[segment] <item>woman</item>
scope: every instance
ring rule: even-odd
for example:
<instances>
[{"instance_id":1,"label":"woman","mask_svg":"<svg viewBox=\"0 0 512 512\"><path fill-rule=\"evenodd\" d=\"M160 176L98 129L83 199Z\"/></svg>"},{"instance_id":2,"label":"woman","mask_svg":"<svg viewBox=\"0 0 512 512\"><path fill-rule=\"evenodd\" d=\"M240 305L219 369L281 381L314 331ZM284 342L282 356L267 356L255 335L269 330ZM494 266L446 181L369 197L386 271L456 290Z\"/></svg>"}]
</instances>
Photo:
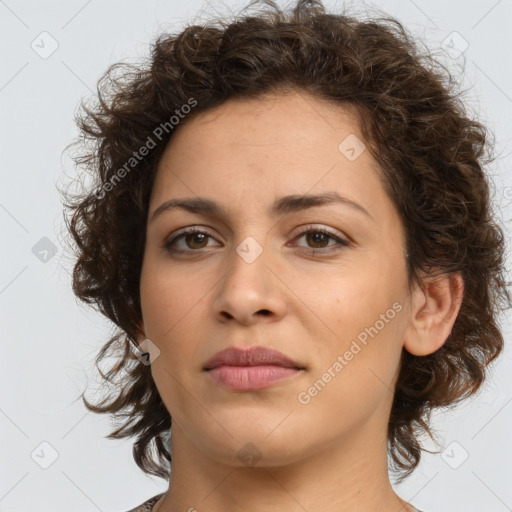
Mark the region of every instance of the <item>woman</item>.
<instances>
[{"instance_id":1,"label":"woman","mask_svg":"<svg viewBox=\"0 0 512 512\"><path fill-rule=\"evenodd\" d=\"M270 2L257 16L187 28L177 35L163 35L155 42L149 66L114 65L99 83L100 101L77 121L91 144L76 160L95 177L95 190L68 200L70 231L78 245L73 290L83 300L97 305L120 328L98 355L98 362L121 343L118 363L105 377L118 377L122 389L95 406L84 399L89 410L127 418L109 438L135 437L134 460L145 472L169 479L169 491L151 498L132 511L315 511L402 512L418 510L394 493L388 470L405 479L419 463L422 449L417 437L428 430L430 412L476 393L486 374L486 366L503 351L497 314L511 302L504 283L504 233L492 215L485 172L486 129L468 117L447 81L447 71L418 49L398 21L388 18L368 22L325 12L321 3L300 0L293 11L282 13Z\"/></svg>"}]
</instances>

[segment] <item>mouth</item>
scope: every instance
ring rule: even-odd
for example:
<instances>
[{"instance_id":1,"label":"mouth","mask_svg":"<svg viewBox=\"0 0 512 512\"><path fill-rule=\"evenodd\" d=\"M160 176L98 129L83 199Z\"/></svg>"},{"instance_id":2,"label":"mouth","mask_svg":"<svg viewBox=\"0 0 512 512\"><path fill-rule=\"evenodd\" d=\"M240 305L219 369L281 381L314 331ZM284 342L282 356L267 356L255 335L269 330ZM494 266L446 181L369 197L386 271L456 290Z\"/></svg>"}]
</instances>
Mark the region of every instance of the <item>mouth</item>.
<instances>
[{"instance_id":1,"label":"mouth","mask_svg":"<svg viewBox=\"0 0 512 512\"><path fill-rule=\"evenodd\" d=\"M231 347L218 353L206 363L203 370L208 372L213 382L226 389L242 391L249 391L267 388L282 381L303 373L305 369L302 365L279 352L265 347L252 347L248 349L239 349L235 347Z\"/></svg>"},{"instance_id":2,"label":"mouth","mask_svg":"<svg viewBox=\"0 0 512 512\"><path fill-rule=\"evenodd\" d=\"M252 391L266 388L300 374L303 370L296 368L285 367L277 365L236 366L222 365L207 371L214 382L222 387L230 390L245 391Z\"/></svg>"},{"instance_id":3,"label":"mouth","mask_svg":"<svg viewBox=\"0 0 512 512\"><path fill-rule=\"evenodd\" d=\"M295 361L276 350L260 346L255 346L248 349L242 349L235 347L230 347L219 352L212 357L205 365L203 369L208 371L220 366L252 366L271 365L302 370L304 367L299 363Z\"/></svg>"}]
</instances>

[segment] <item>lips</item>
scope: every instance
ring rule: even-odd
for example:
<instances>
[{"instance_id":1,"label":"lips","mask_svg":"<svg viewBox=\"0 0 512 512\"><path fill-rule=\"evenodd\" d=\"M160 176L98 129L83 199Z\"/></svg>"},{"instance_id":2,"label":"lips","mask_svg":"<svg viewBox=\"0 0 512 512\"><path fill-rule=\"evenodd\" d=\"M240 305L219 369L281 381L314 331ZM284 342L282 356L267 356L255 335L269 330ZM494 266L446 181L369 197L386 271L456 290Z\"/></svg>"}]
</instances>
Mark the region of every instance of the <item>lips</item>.
<instances>
[{"instance_id":1,"label":"lips","mask_svg":"<svg viewBox=\"0 0 512 512\"><path fill-rule=\"evenodd\" d=\"M284 381L288 381L304 373L305 368L295 361L274 349L258 346L247 349L242 349L231 347L221 351L208 361L203 368L215 384L232 392L251 392L264 390Z\"/></svg>"},{"instance_id":2,"label":"lips","mask_svg":"<svg viewBox=\"0 0 512 512\"><path fill-rule=\"evenodd\" d=\"M300 364L281 353L273 349L260 346L255 346L248 349L243 349L232 347L223 350L214 355L204 366L204 370L210 370L222 366L249 366L272 365L288 368L292 368L301 370L304 369Z\"/></svg>"}]
</instances>

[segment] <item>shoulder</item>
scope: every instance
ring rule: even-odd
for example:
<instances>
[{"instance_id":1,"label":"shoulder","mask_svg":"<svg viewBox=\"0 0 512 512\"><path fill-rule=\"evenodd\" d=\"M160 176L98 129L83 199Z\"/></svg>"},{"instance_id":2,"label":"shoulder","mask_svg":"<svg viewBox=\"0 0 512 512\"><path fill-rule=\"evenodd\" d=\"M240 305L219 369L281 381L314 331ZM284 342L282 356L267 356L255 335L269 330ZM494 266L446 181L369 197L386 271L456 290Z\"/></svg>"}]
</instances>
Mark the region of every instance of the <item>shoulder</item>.
<instances>
[{"instance_id":1,"label":"shoulder","mask_svg":"<svg viewBox=\"0 0 512 512\"><path fill-rule=\"evenodd\" d=\"M155 504L165 493L166 492L163 492L147 500L141 504L132 509L126 512L151 512L152 508Z\"/></svg>"}]
</instances>

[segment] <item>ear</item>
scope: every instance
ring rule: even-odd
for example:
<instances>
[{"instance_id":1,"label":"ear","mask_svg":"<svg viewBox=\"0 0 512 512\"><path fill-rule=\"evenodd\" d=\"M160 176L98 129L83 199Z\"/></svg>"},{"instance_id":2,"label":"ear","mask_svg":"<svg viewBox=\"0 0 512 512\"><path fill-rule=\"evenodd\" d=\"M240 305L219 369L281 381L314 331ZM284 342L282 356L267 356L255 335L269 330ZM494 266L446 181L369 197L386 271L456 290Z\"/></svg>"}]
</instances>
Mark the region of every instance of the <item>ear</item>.
<instances>
[{"instance_id":1,"label":"ear","mask_svg":"<svg viewBox=\"0 0 512 512\"><path fill-rule=\"evenodd\" d=\"M464 284L460 272L456 272L433 277L425 277L413 292L412 297L409 324L404 337L404 348L413 355L422 356L433 353L443 345L451 332L462 303Z\"/></svg>"}]
</instances>

